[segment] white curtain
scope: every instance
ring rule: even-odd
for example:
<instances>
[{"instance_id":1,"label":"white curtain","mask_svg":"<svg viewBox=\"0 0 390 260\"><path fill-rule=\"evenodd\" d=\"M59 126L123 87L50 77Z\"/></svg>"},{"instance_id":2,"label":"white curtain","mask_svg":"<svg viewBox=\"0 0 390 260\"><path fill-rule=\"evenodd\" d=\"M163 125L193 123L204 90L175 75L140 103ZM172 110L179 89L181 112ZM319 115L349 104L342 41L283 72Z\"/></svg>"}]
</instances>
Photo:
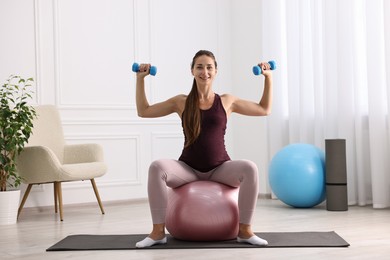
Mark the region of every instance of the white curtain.
<instances>
[{"instance_id":1,"label":"white curtain","mask_svg":"<svg viewBox=\"0 0 390 260\"><path fill-rule=\"evenodd\" d=\"M390 0L262 0L262 17L263 53L273 57L277 63L277 70L274 74L274 105L272 115L268 118L269 138L269 152L270 158L286 144L300 142L309 143L325 148L325 139L346 139L347 149L348 193L350 205L365 205L372 204L374 208L383 208L390 207L390 133L389 128L390 76Z\"/></svg>"}]
</instances>

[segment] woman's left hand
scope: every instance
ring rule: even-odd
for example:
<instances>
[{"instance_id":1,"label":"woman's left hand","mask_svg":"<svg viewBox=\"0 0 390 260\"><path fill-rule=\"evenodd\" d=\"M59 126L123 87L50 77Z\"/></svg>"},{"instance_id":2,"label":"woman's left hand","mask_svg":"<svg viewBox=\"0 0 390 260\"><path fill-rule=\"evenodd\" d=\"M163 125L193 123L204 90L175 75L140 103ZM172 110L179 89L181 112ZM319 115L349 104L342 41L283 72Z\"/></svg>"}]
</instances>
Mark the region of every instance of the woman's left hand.
<instances>
[{"instance_id":1,"label":"woman's left hand","mask_svg":"<svg viewBox=\"0 0 390 260\"><path fill-rule=\"evenodd\" d=\"M271 67L269 63L267 62L262 62L257 65L261 68L262 71L262 73L264 76L268 76L272 74L271 69Z\"/></svg>"}]
</instances>

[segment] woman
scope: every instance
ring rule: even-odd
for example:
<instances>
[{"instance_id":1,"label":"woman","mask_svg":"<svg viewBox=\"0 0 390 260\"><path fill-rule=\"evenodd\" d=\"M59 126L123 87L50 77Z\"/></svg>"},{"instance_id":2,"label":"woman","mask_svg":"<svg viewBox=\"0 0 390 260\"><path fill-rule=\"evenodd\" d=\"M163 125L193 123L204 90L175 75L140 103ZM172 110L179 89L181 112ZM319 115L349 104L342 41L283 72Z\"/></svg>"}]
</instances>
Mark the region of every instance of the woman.
<instances>
[{"instance_id":1,"label":"woman","mask_svg":"<svg viewBox=\"0 0 390 260\"><path fill-rule=\"evenodd\" d=\"M271 112L272 100L272 76L269 63L260 63L265 79L263 94L259 103L241 99L229 94L219 95L213 92L212 84L217 74L217 63L213 53L202 49L194 56L191 66L191 71L194 78L193 85L189 95L177 95L165 101L151 105L147 101L144 86L144 78L149 74L150 64L141 64L137 74L136 95L137 112L140 117L160 117L175 113L181 118L185 139L184 147L179 160L158 160L153 162L149 168L148 193L153 225L153 229L149 236L135 245L140 248L166 243L165 230L165 219L167 203L167 193L166 186L174 188L196 180L211 180L235 187L240 186L238 202L239 210L239 232L237 236L237 241L257 245L268 245L267 241L256 236L251 229L251 223L258 195L258 174L257 167L253 162L246 160L231 160L226 152L224 140L227 119L233 112L250 116L266 116Z\"/></svg>"}]
</instances>

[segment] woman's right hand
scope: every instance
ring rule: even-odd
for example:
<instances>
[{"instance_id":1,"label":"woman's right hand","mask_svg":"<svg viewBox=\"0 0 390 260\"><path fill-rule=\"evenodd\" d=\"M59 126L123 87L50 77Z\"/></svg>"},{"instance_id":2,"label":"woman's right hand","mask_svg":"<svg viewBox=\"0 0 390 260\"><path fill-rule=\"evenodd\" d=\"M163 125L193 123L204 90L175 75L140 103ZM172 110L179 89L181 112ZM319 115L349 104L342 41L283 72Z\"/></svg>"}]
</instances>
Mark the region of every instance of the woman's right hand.
<instances>
[{"instance_id":1,"label":"woman's right hand","mask_svg":"<svg viewBox=\"0 0 390 260\"><path fill-rule=\"evenodd\" d=\"M137 77L142 79L146 77L146 76L150 74L150 72L151 64L140 64L139 67L139 71L137 73Z\"/></svg>"}]
</instances>

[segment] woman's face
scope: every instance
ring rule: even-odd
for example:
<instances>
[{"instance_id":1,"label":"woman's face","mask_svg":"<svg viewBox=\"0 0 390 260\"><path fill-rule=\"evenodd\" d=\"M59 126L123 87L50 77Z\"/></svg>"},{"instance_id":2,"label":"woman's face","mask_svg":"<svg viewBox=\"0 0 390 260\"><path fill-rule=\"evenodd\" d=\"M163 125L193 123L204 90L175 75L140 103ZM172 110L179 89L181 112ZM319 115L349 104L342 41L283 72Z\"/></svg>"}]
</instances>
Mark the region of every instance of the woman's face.
<instances>
[{"instance_id":1,"label":"woman's face","mask_svg":"<svg viewBox=\"0 0 390 260\"><path fill-rule=\"evenodd\" d=\"M214 79L216 74L217 74L217 67L216 69L214 59L206 55L203 55L198 57L195 61L195 62L194 66L192 70L192 73L198 85L206 85L211 84Z\"/></svg>"}]
</instances>

